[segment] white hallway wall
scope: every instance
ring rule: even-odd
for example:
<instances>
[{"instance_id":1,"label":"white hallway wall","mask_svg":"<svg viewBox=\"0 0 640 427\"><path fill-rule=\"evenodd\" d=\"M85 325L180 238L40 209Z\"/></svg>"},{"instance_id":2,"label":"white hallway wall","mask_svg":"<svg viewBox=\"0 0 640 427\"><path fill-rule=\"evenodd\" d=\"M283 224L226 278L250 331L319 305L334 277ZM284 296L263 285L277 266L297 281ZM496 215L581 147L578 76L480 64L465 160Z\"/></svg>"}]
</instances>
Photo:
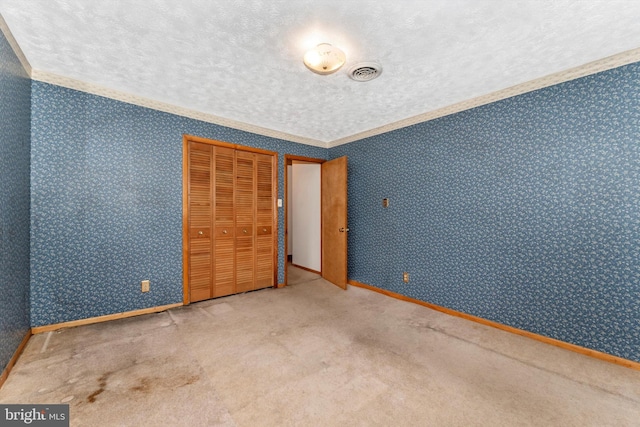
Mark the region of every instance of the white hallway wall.
<instances>
[{"instance_id":1,"label":"white hallway wall","mask_svg":"<svg viewBox=\"0 0 640 427\"><path fill-rule=\"evenodd\" d=\"M294 162L292 166L292 197L291 201L292 211L292 223L290 235L292 239L292 263L316 271L321 271L321 165L316 163L302 163Z\"/></svg>"}]
</instances>

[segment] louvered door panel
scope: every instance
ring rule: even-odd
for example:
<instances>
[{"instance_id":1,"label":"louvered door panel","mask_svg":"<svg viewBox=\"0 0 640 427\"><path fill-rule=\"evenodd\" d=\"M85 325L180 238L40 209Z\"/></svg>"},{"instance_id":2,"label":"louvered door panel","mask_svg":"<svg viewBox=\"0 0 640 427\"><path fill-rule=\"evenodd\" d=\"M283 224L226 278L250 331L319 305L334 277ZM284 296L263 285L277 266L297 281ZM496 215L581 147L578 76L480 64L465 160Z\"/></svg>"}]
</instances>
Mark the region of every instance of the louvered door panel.
<instances>
[{"instance_id":1,"label":"louvered door panel","mask_svg":"<svg viewBox=\"0 0 640 427\"><path fill-rule=\"evenodd\" d=\"M211 298L212 263L211 250L212 191L211 191L212 148L209 144L192 143L189 152L189 208L190 212L189 223L189 250L190 254L189 267L190 301L198 301Z\"/></svg>"},{"instance_id":2,"label":"louvered door panel","mask_svg":"<svg viewBox=\"0 0 640 427\"><path fill-rule=\"evenodd\" d=\"M274 274L275 270L274 259L274 237L272 233L273 228L275 191L273 181L275 164L273 156L261 154L256 154L256 190L256 274L256 289L274 286L275 282Z\"/></svg>"},{"instance_id":3,"label":"louvered door panel","mask_svg":"<svg viewBox=\"0 0 640 427\"><path fill-rule=\"evenodd\" d=\"M214 224L214 264L213 297L229 295L235 293L235 274L234 261L235 253L234 230L234 185L235 163L235 149L220 147L215 147L214 192L215 201Z\"/></svg>"},{"instance_id":4,"label":"louvered door panel","mask_svg":"<svg viewBox=\"0 0 640 427\"><path fill-rule=\"evenodd\" d=\"M275 179L277 156L244 149L237 149L229 144L190 140L186 141L187 216L185 245L186 257L185 266L189 301L193 302L273 286L276 282L276 207L277 187Z\"/></svg>"},{"instance_id":5,"label":"louvered door panel","mask_svg":"<svg viewBox=\"0 0 640 427\"><path fill-rule=\"evenodd\" d=\"M255 243L254 239L255 209L255 187L256 181L255 154L237 150L236 155L235 206L236 234L235 256L236 292L244 292L255 289Z\"/></svg>"}]
</instances>

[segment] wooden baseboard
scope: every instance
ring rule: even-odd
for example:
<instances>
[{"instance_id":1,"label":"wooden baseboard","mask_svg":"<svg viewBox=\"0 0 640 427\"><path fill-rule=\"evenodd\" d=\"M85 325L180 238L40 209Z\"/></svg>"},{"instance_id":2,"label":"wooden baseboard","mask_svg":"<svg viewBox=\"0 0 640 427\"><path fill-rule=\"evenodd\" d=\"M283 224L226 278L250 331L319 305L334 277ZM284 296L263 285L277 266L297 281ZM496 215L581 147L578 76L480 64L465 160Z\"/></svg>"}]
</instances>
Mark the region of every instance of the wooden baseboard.
<instances>
[{"instance_id":1,"label":"wooden baseboard","mask_svg":"<svg viewBox=\"0 0 640 427\"><path fill-rule=\"evenodd\" d=\"M280 283L275 286L275 287L279 289L280 288L284 288L286 285L284 283Z\"/></svg>"},{"instance_id":2,"label":"wooden baseboard","mask_svg":"<svg viewBox=\"0 0 640 427\"><path fill-rule=\"evenodd\" d=\"M292 263L291 265L297 268L310 272L320 275L323 274L319 271L318 271L302 266L295 264Z\"/></svg>"},{"instance_id":3,"label":"wooden baseboard","mask_svg":"<svg viewBox=\"0 0 640 427\"><path fill-rule=\"evenodd\" d=\"M10 360L0 376L0 389L7 379L13 367L16 363L22 353L32 334L30 329L25 335L19 345L14 354Z\"/></svg>"},{"instance_id":4,"label":"wooden baseboard","mask_svg":"<svg viewBox=\"0 0 640 427\"><path fill-rule=\"evenodd\" d=\"M153 307L137 310L89 318L42 326L32 328L32 333L35 334L52 331L60 329L92 324L120 319L159 312L185 305L182 303L176 303L167 305Z\"/></svg>"},{"instance_id":5,"label":"wooden baseboard","mask_svg":"<svg viewBox=\"0 0 640 427\"><path fill-rule=\"evenodd\" d=\"M539 341L578 353L636 370L640 370L640 363L573 344L534 333L468 314L412 298L390 291L382 289L353 280L349 280L348 283L353 286L364 288L376 292L401 300L417 304L447 314L492 327Z\"/></svg>"}]
</instances>

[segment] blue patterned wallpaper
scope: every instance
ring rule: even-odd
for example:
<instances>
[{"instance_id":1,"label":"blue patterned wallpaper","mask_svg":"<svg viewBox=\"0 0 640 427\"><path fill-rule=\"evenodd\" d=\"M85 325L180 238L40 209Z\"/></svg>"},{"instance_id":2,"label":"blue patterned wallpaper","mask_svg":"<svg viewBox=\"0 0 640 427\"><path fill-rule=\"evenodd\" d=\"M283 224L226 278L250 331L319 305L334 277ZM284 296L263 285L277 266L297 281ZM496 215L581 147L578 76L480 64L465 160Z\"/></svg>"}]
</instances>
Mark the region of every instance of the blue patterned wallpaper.
<instances>
[{"instance_id":1,"label":"blue patterned wallpaper","mask_svg":"<svg viewBox=\"0 0 640 427\"><path fill-rule=\"evenodd\" d=\"M29 219L30 117L30 79L1 31L0 34L0 222L0 372L4 369L29 329Z\"/></svg>"},{"instance_id":2,"label":"blue patterned wallpaper","mask_svg":"<svg viewBox=\"0 0 640 427\"><path fill-rule=\"evenodd\" d=\"M270 138L157 111L45 83L34 81L32 85L32 184L31 323L37 326L174 303L182 301L182 136L188 134L279 152L278 191L281 199L284 192L284 154L325 158L328 150ZM278 211L279 231L279 283L284 281L284 213L281 207ZM151 280L151 292L140 293L140 280Z\"/></svg>"},{"instance_id":3,"label":"blue patterned wallpaper","mask_svg":"<svg viewBox=\"0 0 640 427\"><path fill-rule=\"evenodd\" d=\"M640 64L633 64L328 150L331 158L349 155L349 246L349 276L353 279L474 315L640 362L640 151ZM279 197L283 196L284 153L326 158L327 150L278 140L193 120L35 81L32 85L31 323L36 326L178 302L182 300L181 217L181 190L182 134L191 134L279 152ZM284 279L284 215L279 208L279 283ZM151 279L152 291L143 295L138 288L141 279ZM402 271L411 273L411 284L402 284ZM391 206L385 210L380 201L389 196Z\"/></svg>"},{"instance_id":4,"label":"blue patterned wallpaper","mask_svg":"<svg viewBox=\"0 0 640 427\"><path fill-rule=\"evenodd\" d=\"M431 121L331 149L330 158L349 155L349 277L358 281L511 326L640 362L640 64L636 63ZM402 283L402 271L410 272L410 284ZM381 200L388 196L391 207L383 209Z\"/></svg>"}]
</instances>

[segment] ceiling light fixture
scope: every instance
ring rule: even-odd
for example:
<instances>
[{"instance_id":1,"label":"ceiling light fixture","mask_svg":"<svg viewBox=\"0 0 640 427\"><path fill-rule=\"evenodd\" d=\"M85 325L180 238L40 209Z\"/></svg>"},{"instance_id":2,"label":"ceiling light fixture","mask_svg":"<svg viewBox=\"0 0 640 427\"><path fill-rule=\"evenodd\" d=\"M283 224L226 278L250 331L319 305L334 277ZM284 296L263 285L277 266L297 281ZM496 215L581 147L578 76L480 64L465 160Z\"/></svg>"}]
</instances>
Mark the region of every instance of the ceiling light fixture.
<instances>
[{"instance_id":1,"label":"ceiling light fixture","mask_svg":"<svg viewBox=\"0 0 640 427\"><path fill-rule=\"evenodd\" d=\"M342 67L346 61L346 57L344 52L338 48L326 43L323 43L318 45L314 48L306 52L303 58L304 64L312 71L318 74L325 75L333 73Z\"/></svg>"}]
</instances>

